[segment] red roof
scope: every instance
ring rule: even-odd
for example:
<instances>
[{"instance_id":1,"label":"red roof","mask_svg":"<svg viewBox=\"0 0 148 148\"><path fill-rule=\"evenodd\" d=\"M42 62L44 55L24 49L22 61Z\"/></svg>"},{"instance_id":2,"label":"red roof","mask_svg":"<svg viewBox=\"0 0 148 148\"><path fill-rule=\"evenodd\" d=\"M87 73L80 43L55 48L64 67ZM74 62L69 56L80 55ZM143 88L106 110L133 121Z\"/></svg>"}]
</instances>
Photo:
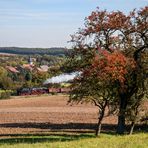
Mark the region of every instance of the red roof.
<instances>
[{"instance_id":1,"label":"red roof","mask_svg":"<svg viewBox=\"0 0 148 148\"><path fill-rule=\"evenodd\" d=\"M6 68L10 71L14 73L19 73L19 71L14 67L10 66L6 66Z\"/></svg>"}]
</instances>

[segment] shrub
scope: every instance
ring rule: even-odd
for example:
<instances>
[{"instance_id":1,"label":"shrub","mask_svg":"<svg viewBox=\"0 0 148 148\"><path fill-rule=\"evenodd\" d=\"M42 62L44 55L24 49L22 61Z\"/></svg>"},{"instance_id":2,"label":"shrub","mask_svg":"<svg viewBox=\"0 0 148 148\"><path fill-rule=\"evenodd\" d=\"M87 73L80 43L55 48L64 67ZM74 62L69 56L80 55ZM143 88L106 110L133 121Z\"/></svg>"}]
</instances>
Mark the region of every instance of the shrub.
<instances>
[{"instance_id":1,"label":"shrub","mask_svg":"<svg viewBox=\"0 0 148 148\"><path fill-rule=\"evenodd\" d=\"M0 99L6 99L10 98L12 91L10 90L0 90Z\"/></svg>"}]
</instances>

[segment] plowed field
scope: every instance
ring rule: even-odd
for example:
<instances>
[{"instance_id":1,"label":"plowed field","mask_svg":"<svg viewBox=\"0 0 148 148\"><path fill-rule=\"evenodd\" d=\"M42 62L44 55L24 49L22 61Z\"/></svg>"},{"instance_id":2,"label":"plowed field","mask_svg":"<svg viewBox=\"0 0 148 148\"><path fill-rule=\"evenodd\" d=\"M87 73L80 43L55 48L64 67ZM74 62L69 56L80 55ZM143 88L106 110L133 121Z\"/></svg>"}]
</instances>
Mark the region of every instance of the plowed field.
<instances>
[{"instance_id":1,"label":"plowed field","mask_svg":"<svg viewBox=\"0 0 148 148\"><path fill-rule=\"evenodd\" d=\"M25 134L44 133L54 131L71 132L82 132L89 131L91 132L95 129L97 121L97 113L98 115L97 107L91 104L85 104L71 105L67 104L68 96L56 95L54 96L40 96L18 97L13 97L12 99L6 100L0 100L0 135L2 136L6 135L21 134ZM105 127L105 125L109 128L114 128L113 126L109 126L117 123L117 117L113 116L108 116L110 117L105 117L103 121Z\"/></svg>"}]
</instances>

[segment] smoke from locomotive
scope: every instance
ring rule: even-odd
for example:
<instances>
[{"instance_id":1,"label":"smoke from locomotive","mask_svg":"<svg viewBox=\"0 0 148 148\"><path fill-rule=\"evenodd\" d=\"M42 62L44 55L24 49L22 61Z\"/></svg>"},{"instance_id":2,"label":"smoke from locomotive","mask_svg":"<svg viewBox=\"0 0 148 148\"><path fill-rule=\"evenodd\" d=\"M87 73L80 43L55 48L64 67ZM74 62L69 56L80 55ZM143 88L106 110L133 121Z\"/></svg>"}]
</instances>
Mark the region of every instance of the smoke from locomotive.
<instances>
[{"instance_id":1,"label":"smoke from locomotive","mask_svg":"<svg viewBox=\"0 0 148 148\"><path fill-rule=\"evenodd\" d=\"M81 73L79 72L72 72L74 73L66 74L62 74L58 76L53 77L46 80L43 84L56 83L68 82L68 81L72 80Z\"/></svg>"}]
</instances>

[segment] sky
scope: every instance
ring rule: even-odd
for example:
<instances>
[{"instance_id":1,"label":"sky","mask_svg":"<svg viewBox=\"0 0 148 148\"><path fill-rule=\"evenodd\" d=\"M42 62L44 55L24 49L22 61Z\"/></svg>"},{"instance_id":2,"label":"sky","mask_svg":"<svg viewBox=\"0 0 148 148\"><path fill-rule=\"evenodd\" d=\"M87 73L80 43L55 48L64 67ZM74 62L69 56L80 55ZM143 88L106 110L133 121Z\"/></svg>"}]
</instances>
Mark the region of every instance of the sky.
<instances>
[{"instance_id":1,"label":"sky","mask_svg":"<svg viewBox=\"0 0 148 148\"><path fill-rule=\"evenodd\" d=\"M70 47L68 41L70 41L70 35L75 33L80 28L84 28L84 19L91 14L92 11L96 10L96 7L98 7L102 10L106 9L107 11L119 10L127 13L135 8L141 8L148 5L148 0L0 0L0 47L8 46L27 47L40 47L44 48L57 47Z\"/></svg>"}]
</instances>

